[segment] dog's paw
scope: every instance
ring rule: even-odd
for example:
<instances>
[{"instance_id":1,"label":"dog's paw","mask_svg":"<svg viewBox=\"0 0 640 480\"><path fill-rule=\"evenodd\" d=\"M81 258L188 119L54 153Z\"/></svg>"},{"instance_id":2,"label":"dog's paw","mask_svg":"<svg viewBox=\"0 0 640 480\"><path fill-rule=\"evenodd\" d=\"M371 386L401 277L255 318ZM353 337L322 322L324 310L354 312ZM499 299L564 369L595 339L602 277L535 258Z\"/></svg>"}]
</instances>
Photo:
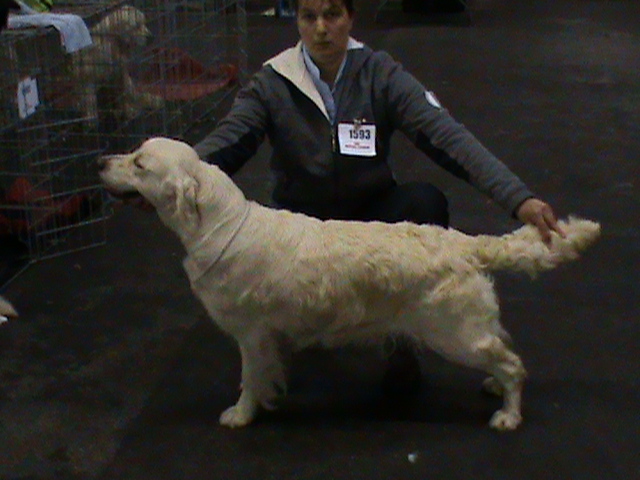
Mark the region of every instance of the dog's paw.
<instances>
[{"instance_id":1,"label":"dog's paw","mask_svg":"<svg viewBox=\"0 0 640 480\"><path fill-rule=\"evenodd\" d=\"M504 388L500 382L494 377L488 377L483 381L482 385L482 389L485 393L496 396L503 396L504 392Z\"/></svg>"},{"instance_id":2,"label":"dog's paw","mask_svg":"<svg viewBox=\"0 0 640 480\"><path fill-rule=\"evenodd\" d=\"M235 405L225 410L221 415L219 420L221 425L231 428L236 428L243 427L251 423L255 416L255 412L251 411L247 411L247 409L237 405Z\"/></svg>"},{"instance_id":3,"label":"dog's paw","mask_svg":"<svg viewBox=\"0 0 640 480\"><path fill-rule=\"evenodd\" d=\"M490 427L496 430L501 431L508 431L515 430L522 422L522 416L518 413L510 412L506 412L502 410L497 410L499 411L495 412L490 421Z\"/></svg>"}]
</instances>

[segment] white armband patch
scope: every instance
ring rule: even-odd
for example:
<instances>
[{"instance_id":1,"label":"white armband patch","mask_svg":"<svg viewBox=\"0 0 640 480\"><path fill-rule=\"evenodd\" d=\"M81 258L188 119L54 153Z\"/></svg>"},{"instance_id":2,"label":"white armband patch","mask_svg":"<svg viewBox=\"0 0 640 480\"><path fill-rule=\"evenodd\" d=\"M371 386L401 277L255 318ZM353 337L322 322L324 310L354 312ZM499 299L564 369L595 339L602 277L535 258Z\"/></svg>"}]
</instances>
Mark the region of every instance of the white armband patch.
<instances>
[{"instance_id":1,"label":"white armband patch","mask_svg":"<svg viewBox=\"0 0 640 480\"><path fill-rule=\"evenodd\" d=\"M425 96L430 105L438 109L442 109L443 108L441 104L433 92L429 91L425 91Z\"/></svg>"}]
</instances>

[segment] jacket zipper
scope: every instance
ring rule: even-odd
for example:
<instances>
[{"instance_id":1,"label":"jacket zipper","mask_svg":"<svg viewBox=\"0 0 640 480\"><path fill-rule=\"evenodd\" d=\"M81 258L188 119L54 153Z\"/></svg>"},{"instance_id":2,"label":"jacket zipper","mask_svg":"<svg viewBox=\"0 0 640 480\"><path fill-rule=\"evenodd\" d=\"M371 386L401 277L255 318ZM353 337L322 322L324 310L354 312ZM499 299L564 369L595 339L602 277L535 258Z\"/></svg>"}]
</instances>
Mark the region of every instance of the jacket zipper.
<instances>
[{"instance_id":1,"label":"jacket zipper","mask_svg":"<svg viewBox=\"0 0 640 480\"><path fill-rule=\"evenodd\" d=\"M336 128L332 121L328 121L331 129L331 155L333 164L332 166L333 174L332 172L333 182L331 196L334 202L339 193L339 188L338 157L338 153L336 133Z\"/></svg>"}]
</instances>

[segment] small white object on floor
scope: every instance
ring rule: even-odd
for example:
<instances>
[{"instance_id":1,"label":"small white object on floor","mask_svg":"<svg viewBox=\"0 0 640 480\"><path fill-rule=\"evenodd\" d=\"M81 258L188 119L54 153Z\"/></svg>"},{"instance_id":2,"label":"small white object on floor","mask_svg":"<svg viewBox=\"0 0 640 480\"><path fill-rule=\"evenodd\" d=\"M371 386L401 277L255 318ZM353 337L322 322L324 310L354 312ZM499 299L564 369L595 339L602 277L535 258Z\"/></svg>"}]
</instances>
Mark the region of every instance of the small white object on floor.
<instances>
[{"instance_id":1,"label":"small white object on floor","mask_svg":"<svg viewBox=\"0 0 640 480\"><path fill-rule=\"evenodd\" d=\"M418 458L418 454L417 452L413 452L408 454L407 458L410 463L414 464L417 462Z\"/></svg>"}]
</instances>

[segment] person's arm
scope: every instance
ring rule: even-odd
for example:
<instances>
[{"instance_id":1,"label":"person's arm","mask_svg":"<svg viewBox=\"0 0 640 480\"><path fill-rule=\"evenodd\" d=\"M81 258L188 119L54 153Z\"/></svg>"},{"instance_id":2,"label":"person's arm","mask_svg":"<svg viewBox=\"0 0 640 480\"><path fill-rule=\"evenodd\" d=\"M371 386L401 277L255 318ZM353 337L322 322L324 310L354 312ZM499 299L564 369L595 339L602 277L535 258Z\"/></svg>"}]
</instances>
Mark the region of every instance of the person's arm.
<instances>
[{"instance_id":1,"label":"person's arm","mask_svg":"<svg viewBox=\"0 0 640 480\"><path fill-rule=\"evenodd\" d=\"M257 73L247 86L240 90L229 112L218 124L214 130L193 147L203 161L217 165L229 175L233 175L254 155L264 139L269 115L267 107L263 98L262 77Z\"/></svg>"},{"instance_id":2,"label":"person's arm","mask_svg":"<svg viewBox=\"0 0 640 480\"><path fill-rule=\"evenodd\" d=\"M461 124L455 121L432 93L427 91L422 84L398 64L394 62L389 71L388 100L395 116L394 121L397 127L420 149L439 165L458 177L468 182L489 196L511 214L523 222L536 226L545 242L549 242L551 230L564 235L557 222L555 214L549 205L536 197L521 180L502 162L490 152Z\"/></svg>"}]
</instances>

